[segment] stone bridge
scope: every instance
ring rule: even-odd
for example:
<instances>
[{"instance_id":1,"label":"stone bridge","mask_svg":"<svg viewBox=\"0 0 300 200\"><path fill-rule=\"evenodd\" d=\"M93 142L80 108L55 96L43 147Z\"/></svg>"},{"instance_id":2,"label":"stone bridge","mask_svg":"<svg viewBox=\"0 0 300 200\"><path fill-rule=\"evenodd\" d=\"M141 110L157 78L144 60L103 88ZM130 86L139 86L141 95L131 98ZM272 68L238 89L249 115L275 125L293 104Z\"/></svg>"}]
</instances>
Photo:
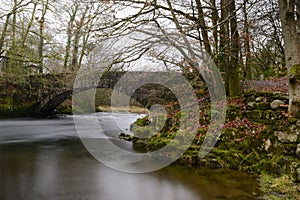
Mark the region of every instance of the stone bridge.
<instances>
[{"instance_id":1,"label":"stone bridge","mask_svg":"<svg viewBox=\"0 0 300 200\"><path fill-rule=\"evenodd\" d=\"M38 101L33 108L35 115L42 116L52 115L58 105L62 103L73 95L89 89L102 88L108 88L113 89L117 84L122 87L126 88L126 90L120 90L120 92L134 99L144 106L150 106L154 104L163 104L167 101L176 101L176 95L168 87L162 86L166 84L174 87L180 88L180 82L176 76L181 74L177 73L161 72L137 72L112 71L110 72L103 73L101 77L96 73L83 75L79 77L71 74L61 74L55 75L47 74L40 76L31 76L30 79L31 87L38 91ZM162 80L165 84L153 84L161 82ZM154 83L149 83L149 81L154 81Z\"/></svg>"}]
</instances>

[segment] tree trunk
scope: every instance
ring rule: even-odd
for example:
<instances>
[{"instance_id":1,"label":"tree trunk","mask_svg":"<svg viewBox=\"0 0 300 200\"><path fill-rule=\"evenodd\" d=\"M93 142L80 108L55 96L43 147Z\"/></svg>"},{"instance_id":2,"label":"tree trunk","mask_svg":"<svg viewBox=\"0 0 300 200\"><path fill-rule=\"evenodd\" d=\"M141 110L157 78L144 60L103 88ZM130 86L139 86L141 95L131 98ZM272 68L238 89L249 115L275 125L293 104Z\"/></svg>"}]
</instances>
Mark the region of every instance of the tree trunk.
<instances>
[{"instance_id":1,"label":"tree trunk","mask_svg":"<svg viewBox=\"0 0 300 200\"><path fill-rule=\"evenodd\" d=\"M68 66L69 62L71 46L71 44L73 33L73 28L75 24L75 19L78 9L78 4L76 4L72 10L72 13L70 13L70 18L68 23L67 32L67 42L65 50L64 66L64 70L67 71Z\"/></svg>"},{"instance_id":2,"label":"tree trunk","mask_svg":"<svg viewBox=\"0 0 300 200\"><path fill-rule=\"evenodd\" d=\"M8 61L9 68L9 72L12 72L17 74L18 70L16 59L16 54L17 50L16 43L16 33L17 9L18 4L17 0L14 0L14 2L12 12L11 32L11 47L8 53L9 60Z\"/></svg>"},{"instance_id":3,"label":"tree trunk","mask_svg":"<svg viewBox=\"0 0 300 200\"><path fill-rule=\"evenodd\" d=\"M210 5L212 9L212 17L213 33L214 42L213 51L213 58L216 65L218 66L218 61L217 56L219 52L218 48L219 42L218 33L219 35L218 28L218 19L219 21L218 11L216 5L216 0L210 0Z\"/></svg>"},{"instance_id":4,"label":"tree trunk","mask_svg":"<svg viewBox=\"0 0 300 200\"><path fill-rule=\"evenodd\" d=\"M79 27L76 27L76 29L74 33L75 33L73 44L72 59L71 63L71 67L72 71L78 70L77 69L78 65L78 61L79 45L80 35L80 31Z\"/></svg>"},{"instance_id":5,"label":"tree trunk","mask_svg":"<svg viewBox=\"0 0 300 200\"><path fill-rule=\"evenodd\" d=\"M299 15L295 15L296 9L296 1L279 0L279 7L280 17L282 25L283 36L285 47L285 54L286 66L288 70L289 80L289 111L291 117L300 117L300 36L297 27L299 23L300 19L299 20Z\"/></svg>"},{"instance_id":6,"label":"tree trunk","mask_svg":"<svg viewBox=\"0 0 300 200\"><path fill-rule=\"evenodd\" d=\"M46 13L48 9L49 4L49 0L46 0L46 2L42 4L42 15L40 21L40 26L39 35L40 39L38 51L39 51L39 73L41 73L42 75L44 68L44 31L45 19Z\"/></svg>"},{"instance_id":7,"label":"tree trunk","mask_svg":"<svg viewBox=\"0 0 300 200\"><path fill-rule=\"evenodd\" d=\"M81 38L84 31L82 30L85 24L85 21L86 15L89 9L89 7L86 7L80 19L76 24L76 29L74 33L75 33L73 45L72 60L72 64L71 62L72 69L76 71L80 67L79 63L80 59L79 54L79 48L80 38Z\"/></svg>"},{"instance_id":8,"label":"tree trunk","mask_svg":"<svg viewBox=\"0 0 300 200\"><path fill-rule=\"evenodd\" d=\"M5 21L5 22L3 26L3 28L0 40L0 56L1 56L4 50L3 49L5 37L7 30L9 22L9 21L11 14L10 12L9 15L8 13Z\"/></svg>"},{"instance_id":9,"label":"tree trunk","mask_svg":"<svg viewBox=\"0 0 300 200\"><path fill-rule=\"evenodd\" d=\"M248 1L244 0L243 10L244 18L244 33L245 57L245 64L244 79L252 80L252 75L250 63L250 37L249 30L248 19L247 6L247 2Z\"/></svg>"},{"instance_id":10,"label":"tree trunk","mask_svg":"<svg viewBox=\"0 0 300 200\"><path fill-rule=\"evenodd\" d=\"M204 14L202 7L202 5L201 0L196 0L196 4L198 13L198 21L199 19L198 25L200 28L204 46L207 53L211 56L212 56L211 46L210 43L208 35L207 28L205 23Z\"/></svg>"},{"instance_id":11,"label":"tree trunk","mask_svg":"<svg viewBox=\"0 0 300 200\"><path fill-rule=\"evenodd\" d=\"M39 37L40 41L39 42L38 50L39 66L39 73L42 74L43 72L43 54L44 38L43 34L44 30L43 32L44 26L44 18L43 16L40 20Z\"/></svg>"},{"instance_id":12,"label":"tree trunk","mask_svg":"<svg viewBox=\"0 0 300 200\"><path fill-rule=\"evenodd\" d=\"M230 97L234 97L240 93L239 69L238 64L239 66L239 36L238 31L236 14L235 7L235 0L229 0L229 4L230 20L230 32L231 36L230 55L230 65L227 73L229 73L229 93Z\"/></svg>"},{"instance_id":13,"label":"tree trunk","mask_svg":"<svg viewBox=\"0 0 300 200\"><path fill-rule=\"evenodd\" d=\"M230 46L229 39L229 23L226 19L228 15L228 14L227 10L225 6L226 0L222 0L221 3L221 16L220 21L221 25L220 30L220 36L219 55L219 66L220 70L225 72L225 78L224 76L225 82L225 88L228 95L229 86L228 83L228 75L226 72L228 71L229 59L229 44Z\"/></svg>"},{"instance_id":14,"label":"tree trunk","mask_svg":"<svg viewBox=\"0 0 300 200\"><path fill-rule=\"evenodd\" d=\"M22 34L21 49L24 50L26 45L25 45L27 37L28 37L29 32L31 28L35 18L36 10L38 2L39 1L35 1L33 4L33 8L32 11L31 16L26 29L23 35Z\"/></svg>"},{"instance_id":15,"label":"tree trunk","mask_svg":"<svg viewBox=\"0 0 300 200\"><path fill-rule=\"evenodd\" d=\"M225 86L227 94L231 97L237 96L240 92L239 77L239 66L238 68L239 60L239 36L238 31L236 14L235 7L235 0L222 0L221 4L222 8L222 19L224 24L222 30L223 34L221 42L225 42L224 49L224 60L223 60L225 67Z\"/></svg>"}]
</instances>

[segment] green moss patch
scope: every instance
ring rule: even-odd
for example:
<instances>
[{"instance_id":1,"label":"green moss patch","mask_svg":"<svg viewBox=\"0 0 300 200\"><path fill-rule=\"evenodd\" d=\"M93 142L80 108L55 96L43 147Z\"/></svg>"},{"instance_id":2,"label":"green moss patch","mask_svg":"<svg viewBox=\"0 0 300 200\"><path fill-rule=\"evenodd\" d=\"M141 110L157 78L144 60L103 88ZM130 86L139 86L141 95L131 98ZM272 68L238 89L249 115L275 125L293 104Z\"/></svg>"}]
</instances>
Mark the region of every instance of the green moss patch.
<instances>
[{"instance_id":1,"label":"green moss patch","mask_svg":"<svg viewBox=\"0 0 300 200\"><path fill-rule=\"evenodd\" d=\"M294 77L298 80L300 80L300 64L295 64L297 65L293 65L290 70L290 75Z\"/></svg>"},{"instance_id":2,"label":"green moss patch","mask_svg":"<svg viewBox=\"0 0 300 200\"><path fill-rule=\"evenodd\" d=\"M260 184L262 192L265 193L262 197L262 199L269 200L293 200L300 199L299 185L295 184L287 175L283 175L278 177L268 174L264 173L265 174L260 175Z\"/></svg>"}]
</instances>

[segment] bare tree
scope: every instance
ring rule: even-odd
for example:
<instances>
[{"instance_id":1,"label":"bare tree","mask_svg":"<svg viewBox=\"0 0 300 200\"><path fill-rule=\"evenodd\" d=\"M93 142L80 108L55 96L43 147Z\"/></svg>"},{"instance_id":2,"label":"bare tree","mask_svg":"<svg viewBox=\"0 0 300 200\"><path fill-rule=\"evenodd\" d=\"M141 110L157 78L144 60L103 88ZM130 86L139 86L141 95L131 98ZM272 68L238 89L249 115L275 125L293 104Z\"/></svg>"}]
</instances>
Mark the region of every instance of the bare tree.
<instances>
[{"instance_id":1,"label":"bare tree","mask_svg":"<svg viewBox=\"0 0 300 200\"><path fill-rule=\"evenodd\" d=\"M251 37L249 31L248 13L247 11L248 5L248 0L244 0L243 5L244 24L244 37L245 53L245 66L244 75L244 79L252 79L252 75L250 63L250 43Z\"/></svg>"}]
</instances>

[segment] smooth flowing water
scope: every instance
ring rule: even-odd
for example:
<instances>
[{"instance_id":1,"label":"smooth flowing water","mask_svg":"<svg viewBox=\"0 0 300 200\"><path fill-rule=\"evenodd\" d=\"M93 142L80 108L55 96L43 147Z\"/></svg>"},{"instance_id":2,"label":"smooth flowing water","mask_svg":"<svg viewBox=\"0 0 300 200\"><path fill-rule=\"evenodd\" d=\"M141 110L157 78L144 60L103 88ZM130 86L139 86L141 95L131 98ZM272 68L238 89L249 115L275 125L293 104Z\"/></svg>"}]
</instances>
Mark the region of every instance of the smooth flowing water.
<instances>
[{"instance_id":1,"label":"smooth flowing water","mask_svg":"<svg viewBox=\"0 0 300 200\"><path fill-rule=\"evenodd\" d=\"M75 200L79 199L100 200L190 200L231 199L255 199L258 193L258 184L254 177L236 172L220 170L197 170L176 166L172 166L155 172L139 174L132 174L120 172L103 165L86 150L79 139L71 116L67 116L56 119L49 119L45 120L33 119L0 120L0 200L32 199L66 199ZM116 141L125 148L131 149L131 143L124 141L118 141L118 134L129 130L129 125L140 116L136 114L122 113L115 114L107 113L97 113L98 119L107 137ZM117 127L115 120L119 122Z\"/></svg>"}]
</instances>

